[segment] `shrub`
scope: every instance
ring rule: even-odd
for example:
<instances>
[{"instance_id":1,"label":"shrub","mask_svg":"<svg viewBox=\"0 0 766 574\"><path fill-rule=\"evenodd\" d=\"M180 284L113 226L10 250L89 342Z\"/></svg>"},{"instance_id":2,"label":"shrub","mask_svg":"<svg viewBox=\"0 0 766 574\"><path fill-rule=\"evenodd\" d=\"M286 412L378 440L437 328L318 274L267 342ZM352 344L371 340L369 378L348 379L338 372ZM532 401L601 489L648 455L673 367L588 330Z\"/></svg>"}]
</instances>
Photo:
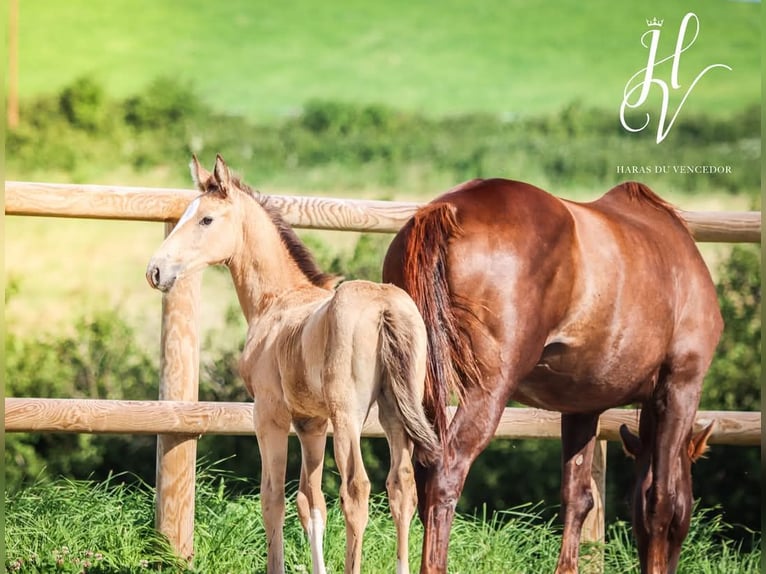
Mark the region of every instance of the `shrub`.
<instances>
[{"instance_id":1,"label":"shrub","mask_svg":"<svg viewBox=\"0 0 766 574\"><path fill-rule=\"evenodd\" d=\"M158 391L158 373L155 364L136 343L133 331L116 312L108 311L77 323L73 334L59 337L49 336L39 339L21 338L9 332L5 341L6 396L23 397L138 399L156 398ZM154 437L91 435L87 434L13 433L6 436L5 462L6 488L12 491L42 475L84 478L89 476L103 477L114 471L130 471L153 480L154 470Z\"/></svg>"},{"instance_id":2,"label":"shrub","mask_svg":"<svg viewBox=\"0 0 766 574\"><path fill-rule=\"evenodd\" d=\"M125 112L125 120L127 124L138 130L174 129L196 116L205 108L189 84L181 83L166 77L161 77L152 82L143 92L126 100L123 105Z\"/></svg>"},{"instance_id":3,"label":"shrub","mask_svg":"<svg viewBox=\"0 0 766 574\"><path fill-rule=\"evenodd\" d=\"M761 369L761 284L760 251L754 248L738 246L733 248L730 257L722 264L717 288L719 303L724 320L725 328L704 386L701 404L703 408L759 411L761 402L759 384Z\"/></svg>"},{"instance_id":4,"label":"shrub","mask_svg":"<svg viewBox=\"0 0 766 574\"><path fill-rule=\"evenodd\" d=\"M92 132L98 132L106 126L109 116L109 110L110 106L102 86L90 77L80 77L62 91L59 100L61 111L72 126Z\"/></svg>"}]
</instances>

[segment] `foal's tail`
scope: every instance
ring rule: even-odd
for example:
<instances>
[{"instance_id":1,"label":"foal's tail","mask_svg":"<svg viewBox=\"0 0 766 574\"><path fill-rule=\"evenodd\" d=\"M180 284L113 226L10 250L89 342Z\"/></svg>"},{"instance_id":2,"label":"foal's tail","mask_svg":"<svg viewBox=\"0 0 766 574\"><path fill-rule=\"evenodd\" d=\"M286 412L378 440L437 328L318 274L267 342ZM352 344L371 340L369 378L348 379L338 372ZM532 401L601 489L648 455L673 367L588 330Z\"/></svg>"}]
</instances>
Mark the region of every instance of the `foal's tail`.
<instances>
[{"instance_id":1,"label":"foal's tail","mask_svg":"<svg viewBox=\"0 0 766 574\"><path fill-rule=\"evenodd\" d=\"M424 320L427 332L428 352L424 404L442 444L446 444L447 409L450 393L455 393L461 401L469 387L481 386L480 370L469 338L455 313L456 308L467 310L462 315L465 320L472 320L473 316L450 291L448 279L447 259L450 240L460 237L461 231L456 215L456 207L448 203L432 203L422 208L415 214L404 253L403 285L416 304Z\"/></svg>"},{"instance_id":2,"label":"foal's tail","mask_svg":"<svg viewBox=\"0 0 766 574\"><path fill-rule=\"evenodd\" d=\"M423 409L423 390L422 383L418 378L417 360L422 357L424 350L418 351L419 347L414 339L419 333L422 337L422 321L414 306L411 312L412 316L419 324L407 320L407 314L398 312L397 307L389 307L382 312L380 327L381 333L380 357L383 367L384 383L391 391L402 422L409 436L415 444L415 455L418 461L427 466L436 461L441 456L441 445Z\"/></svg>"}]
</instances>

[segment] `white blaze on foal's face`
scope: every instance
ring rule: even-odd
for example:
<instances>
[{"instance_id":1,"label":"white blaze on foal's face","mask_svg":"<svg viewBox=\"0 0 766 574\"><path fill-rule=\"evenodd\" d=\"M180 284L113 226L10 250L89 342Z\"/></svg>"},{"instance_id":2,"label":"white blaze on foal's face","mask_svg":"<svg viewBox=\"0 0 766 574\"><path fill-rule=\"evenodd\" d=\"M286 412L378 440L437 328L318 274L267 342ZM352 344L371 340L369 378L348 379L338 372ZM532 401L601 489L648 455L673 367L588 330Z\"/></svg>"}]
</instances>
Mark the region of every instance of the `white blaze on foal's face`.
<instances>
[{"instance_id":1,"label":"white blaze on foal's face","mask_svg":"<svg viewBox=\"0 0 766 574\"><path fill-rule=\"evenodd\" d=\"M181 218L180 218L170 234L169 233L168 238L172 237L180 228L194 217L199 208L201 198L197 197L188 205L186 209Z\"/></svg>"},{"instance_id":2,"label":"white blaze on foal's face","mask_svg":"<svg viewBox=\"0 0 766 574\"><path fill-rule=\"evenodd\" d=\"M185 259L190 266L221 264L233 255L241 238L242 230L236 207L229 198L222 198L214 193L206 193L197 198L189 205L176 226L166 240L179 258Z\"/></svg>"}]
</instances>

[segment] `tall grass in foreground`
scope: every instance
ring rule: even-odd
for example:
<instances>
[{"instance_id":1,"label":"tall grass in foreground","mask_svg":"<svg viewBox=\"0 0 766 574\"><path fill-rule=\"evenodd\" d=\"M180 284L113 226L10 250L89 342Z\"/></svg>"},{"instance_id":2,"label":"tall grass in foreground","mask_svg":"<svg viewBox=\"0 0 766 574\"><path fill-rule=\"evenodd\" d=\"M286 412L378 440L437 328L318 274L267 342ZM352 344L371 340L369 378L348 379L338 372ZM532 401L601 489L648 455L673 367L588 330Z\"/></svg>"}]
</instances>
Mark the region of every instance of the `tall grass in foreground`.
<instances>
[{"instance_id":1,"label":"tall grass in foreground","mask_svg":"<svg viewBox=\"0 0 766 574\"><path fill-rule=\"evenodd\" d=\"M198 478L194 563L190 568L176 560L165 541L154 532L154 490L143 484L126 484L113 478L103 483L63 480L31 486L6 499L6 571L26 573L69 572L126 574L152 572L223 574L265 571L265 538L258 495L230 495L229 488L235 479L204 471ZM560 530L557 524L542 519L534 506L527 506L485 517L458 516L451 535L450 573L526 573L553 572L557 558ZM756 539L753 552L745 553L725 537L729 528L713 510L697 511L683 552L679 573L746 573L759 571L760 545ZM385 497L377 494L371 501L370 522L364 539L363 572L393 572L395 553L395 536ZM611 524L603 550L605 572L638 573L638 567L629 527L624 523ZM286 560L289 572L311 572L310 552L295 511L293 488L288 503L285 536ZM345 543L345 527L337 500L330 502L325 544L329 572L342 572ZM410 542L411 568L417 570L423 529L417 519L413 523Z\"/></svg>"}]
</instances>

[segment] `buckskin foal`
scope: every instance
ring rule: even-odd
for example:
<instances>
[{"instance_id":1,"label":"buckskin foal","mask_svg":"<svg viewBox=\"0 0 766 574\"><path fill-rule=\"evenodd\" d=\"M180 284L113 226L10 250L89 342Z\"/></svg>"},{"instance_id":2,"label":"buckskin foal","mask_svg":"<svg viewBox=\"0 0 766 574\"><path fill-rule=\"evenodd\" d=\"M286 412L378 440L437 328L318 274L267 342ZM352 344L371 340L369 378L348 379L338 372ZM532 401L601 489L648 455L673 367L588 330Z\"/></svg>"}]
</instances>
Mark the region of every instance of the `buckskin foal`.
<instances>
[{"instance_id":1,"label":"buckskin foal","mask_svg":"<svg viewBox=\"0 0 766 574\"><path fill-rule=\"evenodd\" d=\"M341 476L340 499L346 522L347 542L345 572L360 572L362 539L368 518L369 481L363 465L359 434L372 404L377 402L380 421L389 442L392 463L386 484L397 533L397 573L408 572L408 529L415 510L416 496L411 457L413 440L422 463L433 461L440 453L440 444L423 411L426 341L424 322L410 297L397 286L350 280L333 290L336 279L321 272L306 248L269 201L233 176L219 155L212 175L192 159L192 175L201 193L192 203L148 264L146 275L150 285L164 291L170 289L178 277L214 264L227 264L249 329L239 368L248 390L254 398L254 422L262 461L261 498L268 545L268 573L284 573L283 526L285 515L285 471L288 433L292 422L301 444L302 464L297 502L298 514L310 541L314 573L325 573L322 545L327 512L320 484L328 423L332 422L336 463Z\"/></svg>"}]
</instances>

